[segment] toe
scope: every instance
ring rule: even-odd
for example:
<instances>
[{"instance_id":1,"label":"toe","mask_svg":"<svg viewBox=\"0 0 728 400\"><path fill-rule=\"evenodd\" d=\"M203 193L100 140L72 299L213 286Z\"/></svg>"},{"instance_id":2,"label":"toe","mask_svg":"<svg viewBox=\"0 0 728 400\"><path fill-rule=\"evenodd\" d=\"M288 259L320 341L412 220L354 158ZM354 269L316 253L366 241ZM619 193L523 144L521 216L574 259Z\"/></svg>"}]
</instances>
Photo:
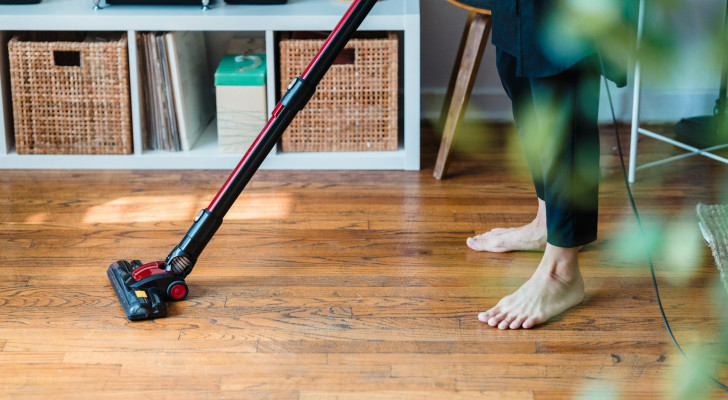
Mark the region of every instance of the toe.
<instances>
[{"instance_id":1,"label":"toe","mask_svg":"<svg viewBox=\"0 0 728 400\"><path fill-rule=\"evenodd\" d=\"M503 319L506 315L507 314L502 313L498 313L498 314L492 317L488 320L488 324L493 327L497 326Z\"/></svg>"},{"instance_id":2,"label":"toe","mask_svg":"<svg viewBox=\"0 0 728 400\"><path fill-rule=\"evenodd\" d=\"M513 316L508 316L499 323L498 328L501 329L507 329L510 325L515 317Z\"/></svg>"},{"instance_id":3,"label":"toe","mask_svg":"<svg viewBox=\"0 0 728 400\"><path fill-rule=\"evenodd\" d=\"M487 239L481 237L482 236L471 237L466 240L467 246L473 250L478 251L490 251Z\"/></svg>"},{"instance_id":4,"label":"toe","mask_svg":"<svg viewBox=\"0 0 728 400\"><path fill-rule=\"evenodd\" d=\"M490 317L490 314L487 312L482 312L478 314L478 320L481 320L479 321L488 323L487 322Z\"/></svg>"},{"instance_id":5,"label":"toe","mask_svg":"<svg viewBox=\"0 0 728 400\"><path fill-rule=\"evenodd\" d=\"M485 312L482 314L485 314L489 317L487 318L493 317L497 315L501 312L500 307L500 303Z\"/></svg>"},{"instance_id":6,"label":"toe","mask_svg":"<svg viewBox=\"0 0 728 400\"><path fill-rule=\"evenodd\" d=\"M529 317L523 322L522 327L525 329L529 329L535 326L536 324L536 319L532 317Z\"/></svg>"},{"instance_id":7,"label":"toe","mask_svg":"<svg viewBox=\"0 0 728 400\"><path fill-rule=\"evenodd\" d=\"M510 325L509 328L512 329L519 329L527 318L524 316L520 316L514 320Z\"/></svg>"}]
</instances>

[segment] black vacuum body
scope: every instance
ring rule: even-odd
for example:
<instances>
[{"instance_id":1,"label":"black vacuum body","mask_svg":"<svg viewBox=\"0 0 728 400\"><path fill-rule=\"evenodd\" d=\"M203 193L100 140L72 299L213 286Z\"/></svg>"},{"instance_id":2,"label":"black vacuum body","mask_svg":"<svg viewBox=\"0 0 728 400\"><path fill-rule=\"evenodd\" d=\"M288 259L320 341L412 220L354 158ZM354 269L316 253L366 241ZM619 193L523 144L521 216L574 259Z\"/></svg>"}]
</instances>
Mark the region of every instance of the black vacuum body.
<instances>
[{"instance_id":1,"label":"black vacuum body","mask_svg":"<svg viewBox=\"0 0 728 400\"><path fill-rule=\"evenodd\" d=\"M185 299L188 293L188 288L182 276L160 268L164 264L156 262L143 265L139 260L129 261L120 260L114 263L107 269L107 275L125 312L128 319L132 321L165 317L167 313L165 301L179 301Z\"/></svg>"},{"instance_id":2,"label":"black vacuum body","mask_svg":"<svg viewBox=\"0 0 728 400\"><path fill-rule=\"evenodd\" d=\"M189 294L185 279L192 269L201 253L223 222L223 218L297 114L307 104L321 80L378 0L354 0L348 10L304 72L292 81L263 129L208 207L200 211L186 234L180 242L169 254L165 260L144 264L139 261L118 261L108 266L107 275L128 319L135 321L163 317L167 315L166 301L181 301Z\"/></svg>"}]
</instances>

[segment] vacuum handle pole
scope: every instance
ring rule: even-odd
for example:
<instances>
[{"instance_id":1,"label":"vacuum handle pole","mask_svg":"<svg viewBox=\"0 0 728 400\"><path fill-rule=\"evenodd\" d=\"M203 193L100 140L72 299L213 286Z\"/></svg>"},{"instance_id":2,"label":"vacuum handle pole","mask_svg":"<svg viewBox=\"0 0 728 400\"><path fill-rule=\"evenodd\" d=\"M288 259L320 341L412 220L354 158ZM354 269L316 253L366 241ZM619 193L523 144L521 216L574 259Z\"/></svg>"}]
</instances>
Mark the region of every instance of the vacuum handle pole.
<instances>
[{"instance_id":1,"label":"vacuum handle pole","mask_svg":"<svg viewBox=\"0 0 728 400\"><path fill-rule=\"evenodd\" d=\"M286 93L272 112L272 116L208 207L200 211L194 223L180 243L171 251L166 260L167 269L184 276L190 272L200 254L222 223L223 218L297 114L308 102L315 92L316 87L378 0L354 0L344 16L329 36L322 47L301 76L294 79L290 84Z\"/></svg>"},{"instance_id":2,"label":"vacuum handle pole","mask_svg":"<svg viewBox=\"0 0 728 400\"><path fill-rule=\"evenodd\" d=\"M302 75L290 84L286 93L276 107L270 120L208 207L211 212L221 217L225 215L259 167L260 165L299 111L303 108L314 93L316 87L329 69L338 55L358 28L378 0L355 0Z\"/></svg>"}]
</instances>

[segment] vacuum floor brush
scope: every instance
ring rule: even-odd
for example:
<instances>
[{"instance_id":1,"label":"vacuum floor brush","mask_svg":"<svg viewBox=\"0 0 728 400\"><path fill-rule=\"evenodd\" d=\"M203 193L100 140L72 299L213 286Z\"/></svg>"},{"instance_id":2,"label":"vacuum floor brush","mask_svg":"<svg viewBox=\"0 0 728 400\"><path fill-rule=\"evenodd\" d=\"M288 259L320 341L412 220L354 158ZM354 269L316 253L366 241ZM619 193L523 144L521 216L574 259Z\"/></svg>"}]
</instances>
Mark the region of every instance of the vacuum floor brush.
<instances>
[{"instance_id":1,"label":"vacuum floor brush","mask_svg":"<svg viewBox=\"0 0 728 400\"><path fill-rule=\"evenodd\" d=\"M223 218L296 115L309 101L321 80L330 68L336 58L378 0L354 0L348 10L304 72L290 83L285 94L275 108L268 122L208 207L200 211L185 236L164 260L144 264L138 260L130 261L121 260L111 264L107 271L108 277L129 320L141 320L165 317L167 313L165 302L184 300L189 292L184 279L191 271L201 253L223 222Z\"/></svg>"}]
</instances>

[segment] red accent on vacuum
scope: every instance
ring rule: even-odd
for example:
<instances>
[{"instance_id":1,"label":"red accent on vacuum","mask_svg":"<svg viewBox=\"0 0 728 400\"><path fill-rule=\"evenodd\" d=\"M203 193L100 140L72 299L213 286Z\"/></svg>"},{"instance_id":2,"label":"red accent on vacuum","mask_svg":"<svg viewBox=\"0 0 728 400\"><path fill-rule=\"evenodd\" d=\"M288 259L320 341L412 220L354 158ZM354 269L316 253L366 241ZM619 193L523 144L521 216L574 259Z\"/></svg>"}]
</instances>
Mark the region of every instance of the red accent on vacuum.
<instances>
[{"instance_id":1,"label":"red accent on vacuum","mask_svg":"<svg viewBox=\"0 0 728 400\"><path fill-rule=\"evenodd\" d=\"M157 261L155 262L147 263L135 269L132 273L132 278L137 282L150 276L158 274L169 273L169 272L159 267L164 265L164 261Z\"/></svg>"}]
</instances>

